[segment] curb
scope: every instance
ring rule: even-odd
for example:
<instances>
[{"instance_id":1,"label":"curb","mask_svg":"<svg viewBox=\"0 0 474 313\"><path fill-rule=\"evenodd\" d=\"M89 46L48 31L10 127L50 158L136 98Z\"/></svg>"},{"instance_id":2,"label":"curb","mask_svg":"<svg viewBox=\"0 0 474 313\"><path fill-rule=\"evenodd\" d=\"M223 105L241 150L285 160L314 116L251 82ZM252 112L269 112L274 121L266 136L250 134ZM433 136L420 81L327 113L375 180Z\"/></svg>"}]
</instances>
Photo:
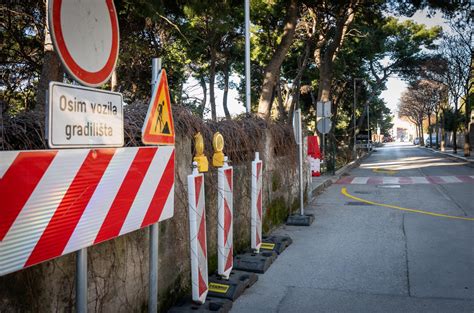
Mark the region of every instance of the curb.
<instances>
[{"instance_id":1,"label":"curb","mask_svg":"<svg viewBox=\"0 0 474 313\"><path fill-rule=\"evenodd\" d=\"M365 154L358 159L351 162L347 164L338 170L336 172L334 176L328 176L327 179L315 187L311 192L311 199L315 197L321 193L328 187L330 186L338 180L339 180L342 175L356 167L361 166L359 165L375 151L373 150Z\"/></svg>"},{"instance_id":2,"label":"curb","mask_svg":"<svg viewBox=\"0 0 474 313\"><path fill-rule=\"evenodd\" d=\"M417 148L422 148L431 152L445 156L447 158L456 162L466 162L468 163L464 164L465 166L472 167L474 168L474 160L470 160L465 157L452 154L436 150L432 148L426 147L420 147L420 146Z\"/></svg>"}]
</instances>

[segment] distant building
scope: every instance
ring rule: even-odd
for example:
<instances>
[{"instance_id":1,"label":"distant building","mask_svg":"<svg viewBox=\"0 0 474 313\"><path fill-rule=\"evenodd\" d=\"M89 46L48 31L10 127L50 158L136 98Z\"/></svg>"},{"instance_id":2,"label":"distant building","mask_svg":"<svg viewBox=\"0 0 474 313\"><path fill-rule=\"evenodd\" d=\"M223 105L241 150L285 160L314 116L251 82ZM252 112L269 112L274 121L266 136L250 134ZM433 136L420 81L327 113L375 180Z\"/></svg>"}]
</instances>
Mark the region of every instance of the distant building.
<instances>
[{"instance_id":1,"label":"distant building","mask_svg":"<svg viewBox=\"0 0 474 313\"><path fill-rule=\"evenodd\" d=\"M397 141L406 142L411 142L416 136L416 130L415 125L408 121L407 120L396 117L395 117L393 122L394 124L392 130L392 134L394 135L394 139Z\"/></svg>"}]
</instances>

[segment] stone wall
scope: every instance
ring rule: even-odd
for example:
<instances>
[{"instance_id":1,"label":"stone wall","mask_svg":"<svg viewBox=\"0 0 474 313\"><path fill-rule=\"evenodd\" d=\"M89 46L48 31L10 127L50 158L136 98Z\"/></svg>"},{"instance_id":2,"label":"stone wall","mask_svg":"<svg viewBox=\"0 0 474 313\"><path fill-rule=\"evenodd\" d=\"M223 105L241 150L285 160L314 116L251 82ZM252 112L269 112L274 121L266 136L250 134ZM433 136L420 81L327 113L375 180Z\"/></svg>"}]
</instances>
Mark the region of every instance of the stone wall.
<instances>
[{"instance_id":1,"label":"stone wall","mask_svg":"<svg viewBox=\"0 0 474 313\"><path fill-rule=\"evenodd\" d=\"M143 229L88 248L88 312L143 312L147 311L148 287L148 246L149 242L148 229ZM189 231L187 210L187 195L186 176L191 172L192 144L190 138L178 137L176 141L175 204L175 216L159 224L159 303L160 311L165 312L177 299L190 291ZM0 278L0 312L75 312L75 253L67 255ZM286 151L286 155L276 155L271 136L268 131L264 137L264 151L259 151L264 163L264 231L267 232L284 221L291 210L298 208L298 177L296 151ZM250 242L250 187L251 175L250 162L234 166L234 246L237 253L249 248ZM209 273L217 269L217 187L217 177L215 169L210 168L210 172L205 175L205 179ZM305 165L304 185L307 191L309 178L307 165Z\"/></svg>"}]
</instances>

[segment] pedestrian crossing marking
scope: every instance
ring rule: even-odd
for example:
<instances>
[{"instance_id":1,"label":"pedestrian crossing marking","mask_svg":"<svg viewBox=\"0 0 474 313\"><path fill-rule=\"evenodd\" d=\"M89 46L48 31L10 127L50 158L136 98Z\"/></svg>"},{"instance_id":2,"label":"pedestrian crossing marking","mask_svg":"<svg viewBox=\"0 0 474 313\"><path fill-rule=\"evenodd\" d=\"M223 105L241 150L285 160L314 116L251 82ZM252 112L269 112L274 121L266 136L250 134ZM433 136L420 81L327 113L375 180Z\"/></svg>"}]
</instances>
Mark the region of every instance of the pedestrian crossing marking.
<instances>
[{"instance_id":1,"label":"pedestrian crossing marking","mask_svg":"<svg viewBox=\"0 0 474 313\"><path fill-rule=\"evenodd\" d=\"M462 175L450 176L405 176L401 177L387 176L359 177L351 176L346 176L339 179L336 183L339 184L344 184L351 185L349 184L360 185L395 185L430 184L451 184L455 183L474 184L474 176Z\"/></svg>"},{"instance_id":2,"label":"pedestrian crossing marking","mask_svg":"<svg viewBox=\"0 0 474 313\"><path fill-rule=\"evenodd\" d=\"M355 177L352 183L355 184L367 184L367 182L370 177Z\"/></svg>"}]
</instances>

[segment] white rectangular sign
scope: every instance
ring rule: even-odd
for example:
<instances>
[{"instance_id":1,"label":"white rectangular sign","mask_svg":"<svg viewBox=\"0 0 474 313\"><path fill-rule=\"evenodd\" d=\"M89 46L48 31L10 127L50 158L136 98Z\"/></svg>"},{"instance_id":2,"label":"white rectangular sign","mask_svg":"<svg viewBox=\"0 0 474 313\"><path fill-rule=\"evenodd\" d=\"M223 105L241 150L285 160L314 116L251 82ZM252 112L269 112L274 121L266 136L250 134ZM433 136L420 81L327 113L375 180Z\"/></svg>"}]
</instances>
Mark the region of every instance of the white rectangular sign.
<instances>
[{"instance_id":1,"label":"white rectangular sign","mask_svg":"<svg viewBox=\"0 0 474 313\"><path fill-rule=\"evenodd\" d=\"M331 101L328 101L324 102L320 101L318 102L317 103L317 117L331 117Z\"/></svg>"},{"instance_id":2,"label":"white rectangular sign","mask_svg":"<svg viewBox=\"0 0 474 313\"><path fill-rule=\"evenodd\" d=\"M55 82L51 82L49 86L49 100L48 143L51 148L103 147L123 147L124 141L123 103L121 94L109 91Z\"/></svg>"}]
</instances>

